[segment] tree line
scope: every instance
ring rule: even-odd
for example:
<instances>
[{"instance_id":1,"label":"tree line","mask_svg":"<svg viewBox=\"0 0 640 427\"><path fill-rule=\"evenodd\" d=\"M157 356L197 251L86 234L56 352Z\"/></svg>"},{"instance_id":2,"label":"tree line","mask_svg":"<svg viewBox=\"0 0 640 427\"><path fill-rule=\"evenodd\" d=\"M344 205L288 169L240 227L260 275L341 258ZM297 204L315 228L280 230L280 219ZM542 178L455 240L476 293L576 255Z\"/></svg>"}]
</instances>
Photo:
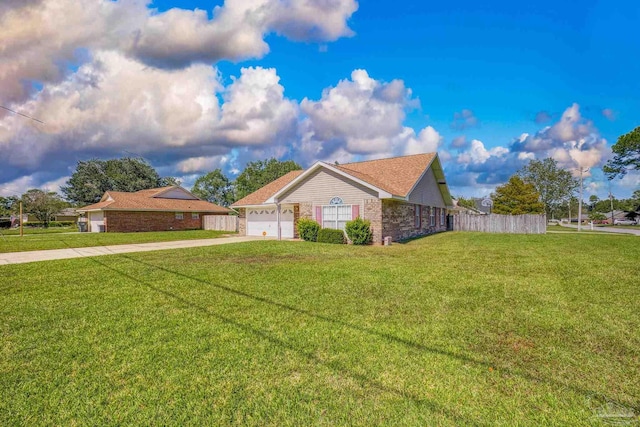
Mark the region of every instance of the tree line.
<instances>
[{"instance_id":1,"label":"tree line","mask_svg":"<svg viewBox=\"0 0 640 427\"><path fill-rule=\"evenodd\" d=\"M46 227L54 216L67 207L80 207L97 203L106 191L136 192L142 190L181 184L175 177L161 177L155 169L142 158L124 158L104 160L94 159L79 162L71 177L61 189L64 198L57 193L38 189L31 189L19 197L17 196L0 197L0 218L18 214L19 202L23 202L23 212L32 214ZM197 178L191 192L200 198L222 206L227 206L291 171L303 169L292 160L284 161L272 159L249 162L241 173L233 181L223 174L222 169L216 169Z\"/></svg>"}]
</instances>

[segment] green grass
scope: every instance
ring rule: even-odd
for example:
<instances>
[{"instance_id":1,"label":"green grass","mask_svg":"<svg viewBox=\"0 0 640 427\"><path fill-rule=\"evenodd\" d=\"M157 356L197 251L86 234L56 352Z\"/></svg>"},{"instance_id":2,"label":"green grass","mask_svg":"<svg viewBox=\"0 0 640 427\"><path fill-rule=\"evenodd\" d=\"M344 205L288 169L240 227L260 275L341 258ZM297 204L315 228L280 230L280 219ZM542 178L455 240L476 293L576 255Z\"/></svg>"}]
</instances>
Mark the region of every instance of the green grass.
<instances>
[{"instance_id":1,"label":"green grass","mask_svg":"<svg viewBox=\"0 0 640 427\"><path fill-rule=\"evenodd\" d=\"M202 239L216 238L235 233L220 231L191 230L187 231L146 232L134 233L88 233L66 234L53 233L26 235L22 237L16 236L0 237L0 253L55 249L74 248L109 245L144 243L168 241Z\"/></svg>"},{"instance_id":2,"label":"green grass","mask_svg":"<svg viewBox=\"0 0 640 427\"><path fill-rule=\"evenodd\" d=\"M23 227L23 235L45 234L66 233L70 233L77 232L78 230L77 226L70 226L68 227L51 227L47 228L39 227ZM0 229L0 234L4 236L11 236L20 235L20 231L19 228L13 228L9 229Z\"/></svg>"},{"instance_id":3,"label":"green grass","mask_svg":"<svg viewBox=\"0 0 640 427\"><path fill-rule=\"evenodd\" d=\"M271 426L400 425L405 426L466 425L599 425L598 410L622 408L640 414L640 288L638 284L640 249L637 237L565 234L533 235L496 235L465 233L445 233L388 247L358 247L299 242L259 241L239 244L5 266L0 267L0 425L240 425Z\"/></svg>"}]
</instances>

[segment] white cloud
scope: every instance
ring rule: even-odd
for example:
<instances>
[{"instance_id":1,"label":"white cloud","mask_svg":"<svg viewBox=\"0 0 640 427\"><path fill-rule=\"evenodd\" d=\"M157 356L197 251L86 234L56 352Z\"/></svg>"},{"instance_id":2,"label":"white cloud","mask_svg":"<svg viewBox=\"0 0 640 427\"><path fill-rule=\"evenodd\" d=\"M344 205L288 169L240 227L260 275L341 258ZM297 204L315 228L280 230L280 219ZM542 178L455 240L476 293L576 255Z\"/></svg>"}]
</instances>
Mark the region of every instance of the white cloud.
<instances>
[{"instance_id":1,"label":"white cloud","mask_svg":"<svg viewBox=\"0 0 640 427\"><path fill-rule=\"evenodd\" d=\"M327 153L328 147L332 151L342 148L349 153L367 155L388 152L392 148L390 141L399 137L405 131L403 124L406 109L411 108L416 103L411 98L411 91L405 87L404 82L397 80L387 83L372 79L365 70L354 70L351 75L351 80L342 80L334 87L325 89L320 100L312 101L306 98L301 103L301 109L308 118L303 125L301 147L304 151L315 154Z\"/></svg>"},{"instance_id":2,"label":"white cloud","mask_svg":"<svg viewBox=\"0 0 640 427\"><path fill-rule=\"evenodd\" d=\"M353 34L346 22L358 8L356 0L307 0L294 2L279 0L229 0L214 9L212 20L204 10L187 10L176 8L160 13L148 7L149 0L46 0L12 1L3 0L0 10L0 27L4 31L0 40L0 83L5 101L22 102L28 98L33 89L27 82L57 83L63 80L70 64L81 64L87 61L95 50L113 50L141 60L147 64L160 67L183 68L195 62L211 63L223 59L237 60L262 57L270 50L264 39L267 34L275 31L293 40L325 42Z\"/></svg>"},{"instance_id":3,"label":"white cloud","mask_svg":"<svg viewBox=\"0 0 640 427\"><path fill-rule=\"evenodd\" d=\"M405 144L404 154L406 155L433 152L437 152L444 138L431 126L428 126L420 131L417 138L415 138L415 133L409 138Z\"/></svg>"},{"instance_id":4,"label":"white cloud","mask_svg":"<svg viewBox=\"0 0 640 427\"><path fill-rule=\"evenodd\" d=\"M219 137L234 144L255 145L282 143L295 139L298 112L296 103L284 98L284 87L279 84L279 79L275 69L257 68L242 68L240 78L236 79L226 90L223 97L222 117L215 130Z\"/></svg>"}]
</instances>

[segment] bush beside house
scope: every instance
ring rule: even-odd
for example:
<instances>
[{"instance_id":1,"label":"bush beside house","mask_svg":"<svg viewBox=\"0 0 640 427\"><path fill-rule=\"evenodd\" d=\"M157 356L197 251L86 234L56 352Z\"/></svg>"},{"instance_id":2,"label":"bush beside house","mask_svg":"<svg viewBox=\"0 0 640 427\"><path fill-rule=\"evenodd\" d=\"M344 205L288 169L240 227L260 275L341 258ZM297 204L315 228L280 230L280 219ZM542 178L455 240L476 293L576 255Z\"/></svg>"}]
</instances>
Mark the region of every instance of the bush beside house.
<instances>
[{"instance_id":1,"label":"bush beside house","mask_svg":"<svg viewBox=\"0 0 640 427\"><path fill-rule=\"evenodd\" d=\"M316 242L318 238L318 233L320 229L320 225L316 221L309 219L304 218L300 218L297 223L297 226L299 237L306 241Z\"/></svg>"},{"instance_id":2,"label":"bush beside house","mask_svg":"<svg viewBox=\"0 0 640 427\"><path fill-rule=\"evenodd\" d=\"M373 234L371 230L371 224L369 220L364 220L358 216L357 218L353 220L346 223L345 231L350 241L355 245L365 245L371 243Z\"/></svg>"},{"instance_id":3,"label":"bush beside house","mask_svg":"<svg viewBox=\"0 0 640 427\"><path fill-rule=\"evenodd\" d=\"M321 243L344 244L345 240L344 232L342 230L336 229L327 228L323 228L319 230L317 238L317 242Z\"/></svg>"}]
</instances>

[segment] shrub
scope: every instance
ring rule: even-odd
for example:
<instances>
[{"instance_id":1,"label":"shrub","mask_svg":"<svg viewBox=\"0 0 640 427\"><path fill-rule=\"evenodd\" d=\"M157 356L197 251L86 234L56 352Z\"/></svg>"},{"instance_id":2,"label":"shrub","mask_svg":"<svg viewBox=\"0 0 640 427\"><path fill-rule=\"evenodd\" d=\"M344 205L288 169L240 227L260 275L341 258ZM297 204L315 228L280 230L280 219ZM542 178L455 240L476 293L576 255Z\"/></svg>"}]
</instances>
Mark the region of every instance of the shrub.
<instances>
[{"instance_id":1,"label":"shrub","mask_svg":"<svg viewBox=\"0 0 640 427\"><path fill-rule=\"evenodd\" d=\"M11 220L9 219L0 219L0 228L10 228L11 226Z\"/></svg>"},{"instance_id":2,"label":"shrub","mask_svg":"<svg viewBox=\"0 0 640 427\"><path fill-rule=\"evenodd\" d=\"M362 245L369 244L372 239L372 233L369 220L365 220L358 217L356 219L347 222L345 229L347 235L354 245Z\"/></svg>"},{"instance_id":3,"label":"shrub","mask_svg":"<svg viewBox=\"0 0 640 427\"><path fill-rule=\"evenodd\" d=\"M323 228L318 231L317 241L320 243L345 244L345 240L344 231L340 230L328 228Z\"/></svg>"},{"instance_id":4,"label":"shrub","mask_svg":"<svg viewBox=\"0 0 640 427\"><path fill-rule=\"evenodd\" d=\"M51 221L46 224L42 221L30 221L24 224L24 225L28 227L37 228L46 227L44 226L51 227L68 227L72 226L76 224L74 221Z\"/></svg>"},{"instance_id":5,"label":"shrub","mask_svg":"<svg viewBox=\"0 0 640 427\"><path fill-rule=\"evenodd\" d=\"M299 236L305 241L309 241L316 242L318 237L318 233L320 229L320 225L315 221L310 219L302 218L298 220L297 227Z\"/></svg>"}]
</instances>

